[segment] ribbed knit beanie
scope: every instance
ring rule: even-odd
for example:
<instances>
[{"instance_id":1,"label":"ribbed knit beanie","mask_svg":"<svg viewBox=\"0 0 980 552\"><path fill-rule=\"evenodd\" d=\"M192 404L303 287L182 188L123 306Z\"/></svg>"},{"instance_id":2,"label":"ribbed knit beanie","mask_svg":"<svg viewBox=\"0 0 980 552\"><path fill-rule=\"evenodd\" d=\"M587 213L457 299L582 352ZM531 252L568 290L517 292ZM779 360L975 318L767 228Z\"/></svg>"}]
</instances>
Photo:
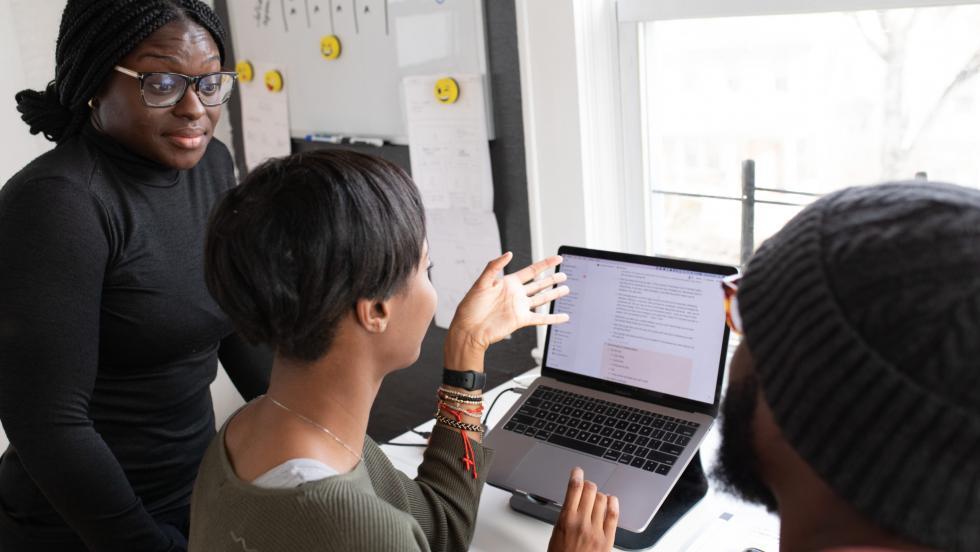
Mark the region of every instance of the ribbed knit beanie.
<instances>
[{"instance_id":1,"label":"ribbed knit beanie","mask_svg":"<svg viewBox=\"0 0 980 552\"><path fill-rule=\"evenodd\" d=\"M947 550L980 551L980 191L939 183L893 183L844 190L827 195L806 208L758 250L748 264L737 295L745 333L764 395L786 439L812 468L842 497L880 527L921 544Z\"/></svg>"}]
</instances>

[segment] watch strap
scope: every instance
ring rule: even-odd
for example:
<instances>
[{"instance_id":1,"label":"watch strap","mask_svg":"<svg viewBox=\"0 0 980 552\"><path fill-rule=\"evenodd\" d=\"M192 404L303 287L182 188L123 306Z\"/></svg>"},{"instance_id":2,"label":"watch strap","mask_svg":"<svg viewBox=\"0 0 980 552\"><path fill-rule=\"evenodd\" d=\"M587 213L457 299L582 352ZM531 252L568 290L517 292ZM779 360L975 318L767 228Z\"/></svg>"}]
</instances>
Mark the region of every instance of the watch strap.
<instances>
[{"instance_id":1,"label":"watch strap","mask_svg":"<svg viewBox=\"0 0 980 552\"><path fill-rule=\"evenodd\" d=\"M469 391L482 390L486 382L486 374L482 372L470 371L457 371L443 368L443 384L464 389Z\"/></svg>"}]
</instances>

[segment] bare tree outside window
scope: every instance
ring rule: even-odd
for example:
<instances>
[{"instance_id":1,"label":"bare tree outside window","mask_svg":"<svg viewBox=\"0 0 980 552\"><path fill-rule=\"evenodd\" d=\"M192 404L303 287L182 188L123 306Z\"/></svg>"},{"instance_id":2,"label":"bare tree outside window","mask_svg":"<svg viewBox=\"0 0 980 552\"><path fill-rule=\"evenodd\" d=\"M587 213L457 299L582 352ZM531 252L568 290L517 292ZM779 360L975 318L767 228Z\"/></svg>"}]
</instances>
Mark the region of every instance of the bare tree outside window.
<instances>
[{"instance_id":1,"label":"bare tree outside window","mask_svg":"<svg viewBox=\"0 0 980 552\"><path fill-rule=\"evenodd\" d=\"M917 23L921 25L930 11L942 21L956 16L957 8L950 7L937 10L926 10L920 9L881 11L874 12L873 17L860 17L858 13L847 14L855 23L869 46L886 66L884 92L882 157L883 179L895 179L909 176L902 172L906 161L919 143L921 138L931 127L949 99L957 89L975 77L980 70L980 48L975 49L964 64L946 83L941 94L926 111L926 115L917 124L913 125L904 96L905 86L904 80L910 37ZM937 32L941 31L942 26L932 28Z\"/></svg>"},{"instance_id":2,"label":"bare tree outside window","mask_svg":"<svg viewBox=\"0 0 980 552\"><path fill-rule=\"evenodd\" d=\"M927 175L929 179L980 186L980 64L980 5L874 11L658 21L642 24L643 104L653 249L657 253L738 264L740 257L743 215L742 163L754 159L756 193L752 212L754 246L772 234L814 197L847 186Z\"/></svg>"}]
</instances>

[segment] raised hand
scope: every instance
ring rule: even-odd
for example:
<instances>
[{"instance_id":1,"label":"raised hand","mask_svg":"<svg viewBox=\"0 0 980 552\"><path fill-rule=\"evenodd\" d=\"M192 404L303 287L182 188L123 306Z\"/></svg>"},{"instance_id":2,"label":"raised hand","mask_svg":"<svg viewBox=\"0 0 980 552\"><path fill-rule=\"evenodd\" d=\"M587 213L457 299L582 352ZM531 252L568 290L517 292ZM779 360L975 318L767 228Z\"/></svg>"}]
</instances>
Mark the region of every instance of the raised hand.
<instances>
[{"instance_id":1,"label":"raised hand","mask_svg":"<svg viewBox=\"0 0 980 552\"><path fill-rule=\"evenodd\" d=\"M521 328L534 325L560 324L568 320L568 314L539 314L533 310L569 293L567 286L551 287L566 280L565 274L559 273L537 280L533 279L561 263L561 256L552 256L503 277L499 274L512 258L512 253L508 252L490 262L458 306L449 330L446 346L447 367L457 369L456 362L467 364L466 369L475 369L471 363L459 358L465 349L472 356L479 354L482 368L482 353L492 344Z\"/></svg>"},{"instance_id":2,"label":"raised hand","mask_svg":"<svg viewBox=\"0 0 980 552\"><path fill-rule=\"evenodd\" d=\"M571 475L563 507L549 543L548 552L609 552L613 547L619 514L619 503L616 497L606 495L597 491L597 486L590 481L584 481L583 471L579 468L574 468Z\"/></svg>"}]
</instances>

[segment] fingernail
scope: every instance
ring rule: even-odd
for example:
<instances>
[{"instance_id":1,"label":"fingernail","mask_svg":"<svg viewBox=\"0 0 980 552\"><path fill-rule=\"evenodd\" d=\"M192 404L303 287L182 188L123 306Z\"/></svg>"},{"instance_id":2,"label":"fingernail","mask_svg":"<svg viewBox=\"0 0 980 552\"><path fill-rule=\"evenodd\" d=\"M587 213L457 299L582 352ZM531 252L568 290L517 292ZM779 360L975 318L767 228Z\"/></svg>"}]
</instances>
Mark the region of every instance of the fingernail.
<instances>
[{"instance_id":1,"label":"fingernail","mask_svg":"<svg viewBox=\"0 0 980 552\"><path fill-rule=\"evenodd\" d=\"M607 503L607 508L613 512L618 514L619 508L618 498L615 496L609 496Z\"/></svg>"},{"instance_id":2,"label":"fingernail","mask_svg":"<svg viewBox=\"0 0 980 552\"><path fill-rule=\"evenodd\" d=\"M584 471L579 467L575 467L572 471L571 478L576 481L579 482L583 481L584 477Z\"/></svg>"},{"instance_id":3,"label":"fingernail","mask_svg":"<svg viewBox=\"0 0 980 552\"><path fill-rule=\"evenodd\" d=\"M556 273L555 276L555 281L558 282L562 282L567 280L567 275L564 273Z\"/></svg>"}]
</instances>

